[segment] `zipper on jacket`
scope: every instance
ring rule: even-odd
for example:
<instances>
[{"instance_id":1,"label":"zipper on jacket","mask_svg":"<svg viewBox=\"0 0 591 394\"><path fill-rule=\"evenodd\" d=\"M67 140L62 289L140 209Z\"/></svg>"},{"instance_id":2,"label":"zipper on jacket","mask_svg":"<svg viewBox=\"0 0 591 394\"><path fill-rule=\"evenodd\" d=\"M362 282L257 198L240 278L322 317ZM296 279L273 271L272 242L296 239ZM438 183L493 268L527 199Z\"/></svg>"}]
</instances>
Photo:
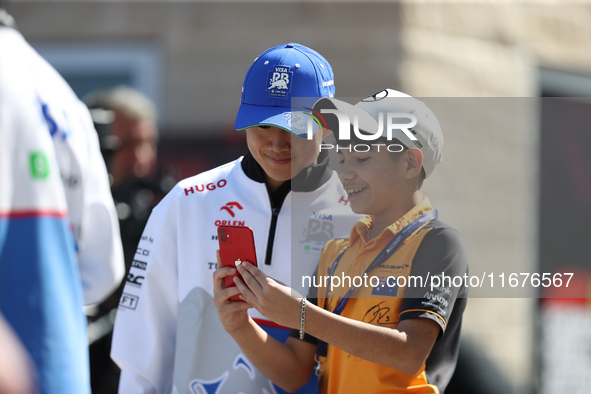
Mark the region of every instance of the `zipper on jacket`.
<instances>
[{"instance_id":1,"label":"zipper on jacket","mask_svg":"<svg viewBox=\"0 0 591 394\"><path fill-rule=\"evenodd\" d=\"M286 181L276 190L272 194L267 187L272 214L264 265L271 265L273 247L278 217L281 208L286 197L290 191L294 191L309 192L315 190L322 185L329 181L332 175L332 171L328 165L329 159L326 152L321 152L319 159L320 163L313 165L306 170L299 174L294 179L295 183L292 189L292 180ZM247 177L257 182L265 184L265 179L263 170L249 151L244 157L241 163L241 167Z\"/></svg>"},{"instance_id":2,"label":"zipper on jacket","mask_svg":"<svg viewBox=\"0 0 591 394\"><path fill-rule=\"evenodd\" d=\"M269 233L266 254L265 261L265 265L271 265L272 252L273 248L276 229L279 211L280 211L280 208L272 207L272 215Z\"/></svg>"}]
</instances>

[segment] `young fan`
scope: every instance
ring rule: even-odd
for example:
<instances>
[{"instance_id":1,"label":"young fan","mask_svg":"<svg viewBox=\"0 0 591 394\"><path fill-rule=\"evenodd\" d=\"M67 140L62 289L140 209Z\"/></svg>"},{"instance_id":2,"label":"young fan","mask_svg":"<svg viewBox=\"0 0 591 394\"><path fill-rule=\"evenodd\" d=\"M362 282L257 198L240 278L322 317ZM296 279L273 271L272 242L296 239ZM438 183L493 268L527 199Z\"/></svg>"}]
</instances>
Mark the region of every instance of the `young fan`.
<instances>
[{"instance_id":1,"label":"young fan","mask_svg":"<svg viewBox=\"0 0 591 394\"><path fill-rule=\"evenodd\" d=\"M293 297L291 289L269 277L248 262L233 268L221 268L214 273L214 301L223 325L253 363L270 379L285 390L292 391L304 384L316 366L322 393L379 392L414 393L443 393L452 375L457 360L461 319L466 303L467 289L446 283L431 289L428 278L443 274L447 277L462 276L469 270L462 236L455 228L437 219L437 213L422 192L423 179L429 177L442 156L443 138L437 118L421 101L392 90L387 89L352 106L331 98L320 99L314 109L331 109L325 117L334 134L344 117L334 115L335 110L348 115L360 132L374 135L381 125L403 124L416 117L416 125L394 129L388 140L388 127L383 127L382 139L372 141L356 137L343 141L340 129L337 136L340 161L339 176L347 193L353 212L367 215L355 224L348 239L334 239L325 245L308 300L300 296ZM273 340L246 314L251 306L276 323L294 329L286 343ZM236 288L222 289L223 277L235 274L237 269L244 279L235 278ZM237 293L247 302L233 302L228 299ZM372 116L373 122L365 122L363 111Z\"/></svg>"}]
</instances>

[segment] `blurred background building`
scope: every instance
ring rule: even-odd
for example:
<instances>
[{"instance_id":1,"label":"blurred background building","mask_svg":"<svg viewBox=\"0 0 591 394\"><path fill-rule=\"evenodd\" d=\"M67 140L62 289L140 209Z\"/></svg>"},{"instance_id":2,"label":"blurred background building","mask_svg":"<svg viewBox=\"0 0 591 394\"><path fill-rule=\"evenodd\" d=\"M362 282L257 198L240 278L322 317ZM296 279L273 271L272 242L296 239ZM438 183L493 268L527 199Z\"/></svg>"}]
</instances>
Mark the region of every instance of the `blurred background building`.
<instances>
[{"instance_id":1,"label":"blurred background building","mask_svg":"<svg viewBox=\"0 0 591 394\"><path fill-rule=\"evenodd\" d=\"M591 209L591 3L547 1L496 2L458 1L389 2L341 1L222 2L190 1L43 1L15 0L5 3L26 39L61 73L81 98L93 90L126 84L143 93L158 106L159 164L174 166L178 180L233 159L245 152L244 133L234 131L233 124L238 107L244 74L257 54L280 43L299 42L321 52L334 68L337 97L361 98L389 87L423 98L440 119L445 137L444 160L424 186L426 194L442 214L442 219L456 226L466 238L472 273L499 273L576 272L571 293L536 291L515 296L502 290L470 299L464 322L465 352L487 360L469 374L473 379L494 380L509 393L584 393L591 384L591 260L587 251L591 233L588 229ZM486 393L485 387L464 391L453 385L447 392ZM539 295L569 298L541 302Z\"/></svg>"}]
</instances>

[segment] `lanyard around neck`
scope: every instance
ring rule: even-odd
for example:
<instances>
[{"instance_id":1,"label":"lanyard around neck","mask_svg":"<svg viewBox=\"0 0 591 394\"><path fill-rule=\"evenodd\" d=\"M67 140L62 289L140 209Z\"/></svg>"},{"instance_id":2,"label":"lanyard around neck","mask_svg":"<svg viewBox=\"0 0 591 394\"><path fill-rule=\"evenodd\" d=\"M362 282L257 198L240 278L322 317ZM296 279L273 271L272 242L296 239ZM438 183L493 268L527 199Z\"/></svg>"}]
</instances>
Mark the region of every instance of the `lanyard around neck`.
<instances>
[{"instance_id":1,"label":"lanyard around neck","mask_svg":"<svg viewBox=\"0 0 591 394\"><path fill-rule=\"evenodd\" d=\"M425 224L437 218L438 216L437 210L430 210L407 225L395 235L372 262L365 271L366 274L390 258L405 240L419 228ZM333 313L340 315L344 309L353 292L358 287L354 286L347 291L344 297L340 299ZM331 279L340 261L346 250L346 249L337 257L330 270L328 283L332 283ZM318 340L317 356L326 356L327 350L327 346L326 342ZM326 305L326 295L323 303Z\"/></svg>"}]
</instances>

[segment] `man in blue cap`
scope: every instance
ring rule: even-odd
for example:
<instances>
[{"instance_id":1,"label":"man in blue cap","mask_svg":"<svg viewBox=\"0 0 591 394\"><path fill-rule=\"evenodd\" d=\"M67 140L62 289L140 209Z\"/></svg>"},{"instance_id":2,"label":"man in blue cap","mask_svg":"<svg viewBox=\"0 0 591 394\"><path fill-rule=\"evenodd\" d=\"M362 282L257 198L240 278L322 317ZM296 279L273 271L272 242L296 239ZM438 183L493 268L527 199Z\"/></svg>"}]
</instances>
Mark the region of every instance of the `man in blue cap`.
<instances>
[{"instance_id":1,"label":"man in blue cap","mask_svg":"<svg viewBox=\"0 0 591 394\"><path fill-rule=\"evenodd\" d=\"M111 356L121 368L120 393L190 394L227 392L262 393L280 392L245 356L229 334L224 331L214 305L212 275L216 268L217 227L221 225L251 226L254 234L259 266L267 275L298 288L299 275L310 275L316 267L324 243L332 238L345 236L358 217L349 210L346 194L335 173L328 168L328 158L318 157L319 146L328 131L309 121L313 104L319 97L334 97L334 81L331 66L320 54L304 46L293 43L270 48L255 60L244 79L241 103L235 126L237 130L245 130L249 153L235 161L181 181L153 211L138 247L118 309ZM252 318L276 339L285 340L289 331L271 322L253 309Z\"/></svg>"}]
</instances>

